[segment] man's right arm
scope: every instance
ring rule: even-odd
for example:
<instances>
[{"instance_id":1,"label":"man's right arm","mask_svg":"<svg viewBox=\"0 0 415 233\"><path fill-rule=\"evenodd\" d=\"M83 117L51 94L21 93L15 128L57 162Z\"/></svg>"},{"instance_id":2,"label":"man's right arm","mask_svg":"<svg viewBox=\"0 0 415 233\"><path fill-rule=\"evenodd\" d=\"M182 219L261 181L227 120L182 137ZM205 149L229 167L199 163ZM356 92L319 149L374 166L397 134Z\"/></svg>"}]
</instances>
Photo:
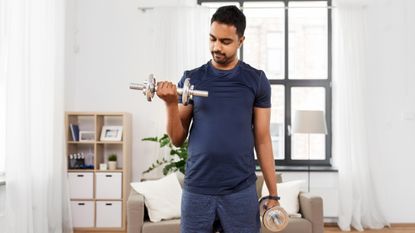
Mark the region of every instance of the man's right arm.
<instances>
[{"instance_id":1,"label":"man's right arm","mask_svg":"<svg viewBox=\"0 0 415 233\"><path fill-rule=\"evenodd\" d=\"M157 86L157 95L164 101L166 105L167 115L167 132L174 146L181 146L187 138L189 128L192 116L192 105L185 106L178 103L178 99L177 90L176 86L170 82L159 82Z\"/></svg>"},{"instance_id":2,"label":"man's right arm","mask_svg":"<svg viewBox=\"0 0 415 233\"><path fill-rule=\"evenodd\" d=\"M177 105L172 104L171 106L167 106L167 132L173 144L178 147L183 144L187 137L190 124L192 116L192 105L185 106L182 104L175 104Z\"/></svg>"}]
</instances>

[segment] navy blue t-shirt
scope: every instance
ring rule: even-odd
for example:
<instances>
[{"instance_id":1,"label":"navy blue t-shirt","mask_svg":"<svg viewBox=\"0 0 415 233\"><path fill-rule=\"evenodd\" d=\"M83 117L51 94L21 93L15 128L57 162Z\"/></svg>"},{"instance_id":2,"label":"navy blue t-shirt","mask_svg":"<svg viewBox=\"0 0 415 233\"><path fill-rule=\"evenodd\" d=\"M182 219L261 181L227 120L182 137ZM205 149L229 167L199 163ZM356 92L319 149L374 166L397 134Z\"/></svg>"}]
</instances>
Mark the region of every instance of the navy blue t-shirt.
<instances>
[{"instance_id":1,"label":"navy blue t-shirt","mask_svg":"<svg viewBox=\"0 0 415 233\"><path fill-rule=\"evenodd\" d=\"M213 67L210 62L198 68L185 72L177 87L182 87L185 79L190 77L190 83L195 86L195 89L209 91L209 97L195 97L188 103L193 105L193 115L189 138L188 159L186 165L186 173L184 187L187 191L202 194L221 195L239 191L255 183L256 179L255 170L254 149L253 116L254 107L271 108L271 89L270 84L264 72L253 68L240 60L236 67L231 70L219 70ZM181 104L181 96L178 100Z\"/></svg>"}]
</instances>

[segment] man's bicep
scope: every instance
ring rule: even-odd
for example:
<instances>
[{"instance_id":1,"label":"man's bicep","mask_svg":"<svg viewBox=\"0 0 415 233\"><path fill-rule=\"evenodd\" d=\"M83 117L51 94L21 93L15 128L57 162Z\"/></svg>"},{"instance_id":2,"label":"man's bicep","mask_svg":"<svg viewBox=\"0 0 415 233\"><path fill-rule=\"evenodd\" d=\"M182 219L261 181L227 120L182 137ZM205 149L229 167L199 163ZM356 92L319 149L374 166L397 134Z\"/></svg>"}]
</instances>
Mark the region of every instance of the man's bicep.
<instances>
[{"instance_id":1,"label":"man's bicep","mask_svg":"<svg viewBox=\"0 0 415 233\"><path fill-rule=\"evenodd\" d=\"M186 135L186 137L189 129L189 128L193 115L193 106L191 105L187 105L179 104L179 111L180 119L182 123L182 125L185 131Z\"/></svg>"}]
</instances>

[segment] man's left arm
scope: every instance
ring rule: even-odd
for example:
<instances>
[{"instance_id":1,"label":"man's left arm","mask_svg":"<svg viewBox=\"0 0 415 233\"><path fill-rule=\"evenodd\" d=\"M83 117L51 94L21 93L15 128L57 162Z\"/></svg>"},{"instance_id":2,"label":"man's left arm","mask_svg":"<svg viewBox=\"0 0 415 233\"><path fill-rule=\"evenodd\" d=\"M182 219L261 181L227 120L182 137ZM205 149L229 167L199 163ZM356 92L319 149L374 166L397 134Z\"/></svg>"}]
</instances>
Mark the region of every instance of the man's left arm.
<instances>
[{"instance_id":1,"label":"man's left arm","mask_svg":"<svg viewBox=\"0 0 415 233\"><path fill-rule=\"evenodd\" d=\"M271 139L270 132L270 108L264 108L254 107L254 129L255 147L259 164L261 168L265 182L269 191L269 195L276 196L278 195L276 182L275 167L272 149ZM279 204L277 201L273 204Z\"/></svg>"}]
</instances>

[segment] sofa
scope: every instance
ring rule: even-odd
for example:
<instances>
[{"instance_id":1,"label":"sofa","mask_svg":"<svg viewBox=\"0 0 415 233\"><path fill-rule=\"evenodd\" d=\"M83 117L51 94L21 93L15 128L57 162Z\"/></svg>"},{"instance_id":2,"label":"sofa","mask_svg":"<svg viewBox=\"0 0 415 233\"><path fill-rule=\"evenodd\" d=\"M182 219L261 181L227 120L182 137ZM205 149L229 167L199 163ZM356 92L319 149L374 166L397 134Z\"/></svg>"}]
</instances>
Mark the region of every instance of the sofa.
<instances>
[{"instance_id":1,"label":"sofa","mask_svg":"<svg viewBox=\"0 0 415 233\"><path fill-rule=\"evenodd\" d=\"M180 233L180 219L164 220L160 222L150 222L147 214L143 196L138 193L133 189L131 189L127 203L127 233ZM322 198L310 193L300 192L298 196L299 200L300 210L301 217L290 217L288 226L280 233L323 233L324 229L323 216L323 205ZM256 183L257 193L261 193L262 187L264 180L262 173L258 172L257 175L257 179ZM261 233L271 233L271 231L267 230L263 225L261 228ZM178 176L181 185L183 181L183 177ZM278 174L278 182L282 181L281 176Z\"/></svg>"}]
</instances>

